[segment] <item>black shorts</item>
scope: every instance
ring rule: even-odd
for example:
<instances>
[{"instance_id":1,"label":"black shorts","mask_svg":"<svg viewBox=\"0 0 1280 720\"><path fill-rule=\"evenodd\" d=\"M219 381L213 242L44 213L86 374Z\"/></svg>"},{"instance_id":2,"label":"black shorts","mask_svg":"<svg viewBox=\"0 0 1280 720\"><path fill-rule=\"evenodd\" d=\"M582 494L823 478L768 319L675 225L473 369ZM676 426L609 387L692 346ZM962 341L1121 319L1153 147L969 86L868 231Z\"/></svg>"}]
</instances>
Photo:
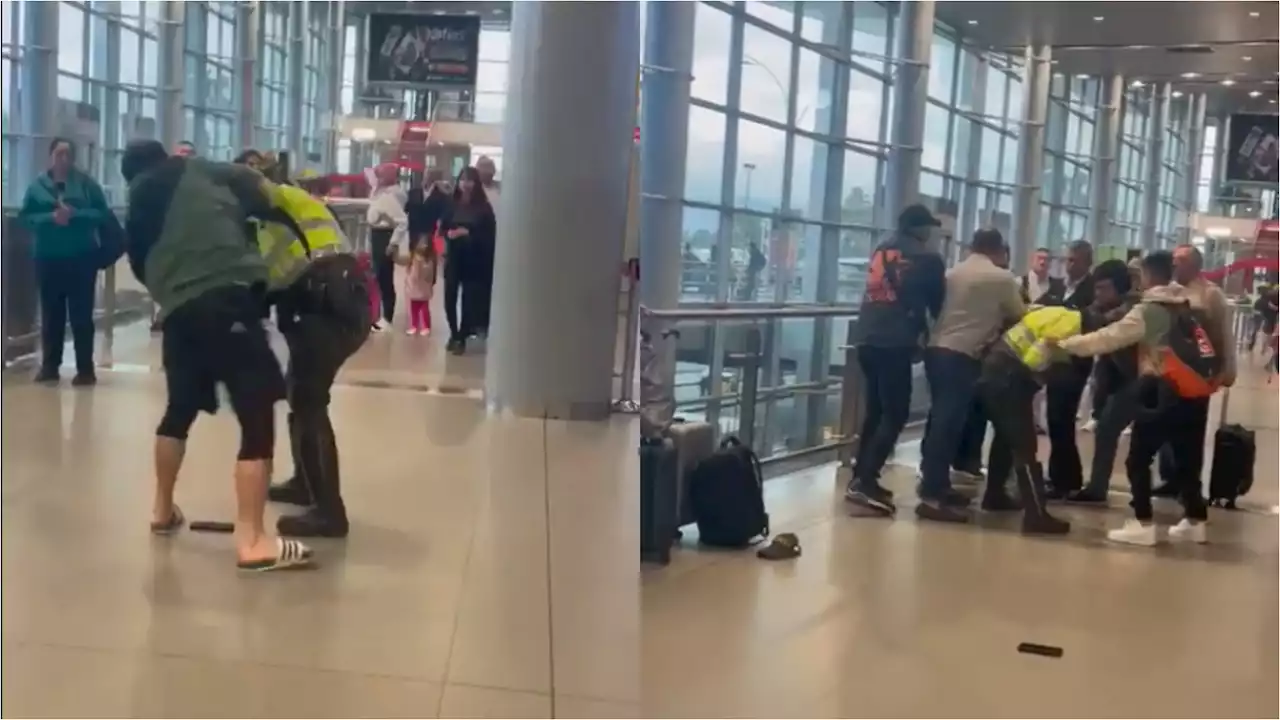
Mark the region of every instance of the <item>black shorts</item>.
<instances>
[{"instance_id":1,"label":"black shorts","mask_svg":"<svg viewBox=\"0 0 1280 720\"><path fill-rule=\"evenodd\" d=\"M270 346L268 334L263 326L261 297L253 289L243 286L233 286L209 292L179 307L165 319L163 326L162 357L165 370L169 405L186 409L215 413L218 407L216 388L219 383L224 384L237 414L267 410L285 397L285 384L280 365Z\"/></svg>"}]
</instances>

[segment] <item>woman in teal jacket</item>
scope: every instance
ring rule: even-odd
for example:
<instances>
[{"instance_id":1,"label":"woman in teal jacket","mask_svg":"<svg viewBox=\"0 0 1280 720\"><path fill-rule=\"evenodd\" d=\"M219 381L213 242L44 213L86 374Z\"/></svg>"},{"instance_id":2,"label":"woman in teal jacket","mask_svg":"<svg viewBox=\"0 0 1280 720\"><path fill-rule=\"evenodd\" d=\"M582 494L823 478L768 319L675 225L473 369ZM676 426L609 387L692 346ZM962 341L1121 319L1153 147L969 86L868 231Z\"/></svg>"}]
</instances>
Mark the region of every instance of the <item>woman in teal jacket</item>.
<instances>
[{"instance_id":1,"label":"woman in teal jacket","mask_svg":"<svg viewBox=\"0 0 1280 720\"><path fill-rule=\"evenodd\" d=\"M70 140L55 138L49 148L50 169L38 177L27 189L19 217L33 232L35 263L40 294L42 361L36 382L58 382L67 322L71 325L77 370L73 385L95 384L93 311L99 253L98 231L111 213L101 186L92 178L74 167L75 147Z\"/></svg>"}]
</instances>

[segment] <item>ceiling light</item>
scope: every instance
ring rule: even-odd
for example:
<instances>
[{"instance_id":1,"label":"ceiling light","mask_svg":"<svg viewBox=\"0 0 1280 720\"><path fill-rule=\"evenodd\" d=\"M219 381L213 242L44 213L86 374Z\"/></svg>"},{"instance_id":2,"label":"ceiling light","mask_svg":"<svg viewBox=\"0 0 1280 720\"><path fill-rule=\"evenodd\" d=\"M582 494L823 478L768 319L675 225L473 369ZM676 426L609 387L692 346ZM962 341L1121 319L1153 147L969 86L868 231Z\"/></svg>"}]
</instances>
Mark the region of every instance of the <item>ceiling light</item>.
<instances>
[{"instance_id":1,"label":"ceiling light","mask_svg":"<svg viewBox=\"0 0 1280 720\"><path fill-rule=\"evenodd\" d=\"M1254 18L1256 18L1260 17L1260 12L1256 11L1253 11L1249 12L1249 17Z\"/></svg>"},{"instance_id":2,"label":"ceiling light","mask_svg":"<svg viewBox=\"0 0 1280 720\"><path fill-rule=\"evenodd\" d=\"M1130 87L1137 88L1143 87L1144 83L1139 80L1134 80L1130 85Z\"/></svg>"},{"instance_id":3,"label":"ceiling light","mask_svg":"<svg viewBox=\"0 0 1280 720\"><path fill-rule=\"evenodd\" d=\"M1271 104L1277 104L1277 100L1273 99L1272 99L1268 101Z\"/></svg>"},{"instance_id":4,"label":"ceiling light","mask_svg":"<svg viewBox=\"0 0 1280 720\"><path fill-rule=\"evenodd\" d=\"M1087 79L1091 76L1090 75L1086 73L1079 73L1075 76L1079 79Z\"/></svg>"},{"instance_id":5,"label":"ceiling light","mask_svg":"<svg viewBox=\"0 0 1280 720\"><path fill-rule=\"evenodd\" d=\"M1172 97L1175 98L1180 98L1183 96L1183 92L1179 91L1176 91L1172 92Z\"/></svg>"},{"instance_id":6,"label":"ceiling light","mask_svg":"<svg viewBox=\"0 0 1280 720\"><path fill-rule=\"evenodd\" d=\"M1221 81L1221 84L1225 86L1233 86L1235 83L1235 81L1230 79L1225 79Z\"/></svg>"},{"instance_id":7,"label":"ceiling light","mask_svg":"<svg viewBox=\"0 0 1280 720\"><path fill-rule=\"evenodd\" d=\"M1246 62L1250 62L1253 58L1250 56L1244 56L1243 55L1242 60Z\"/></svg>"},{"instance_id":8,"label":"ceiling light","mask_svg":"<svg viewBox=\"0 0 1280 720\"><path fill-rule=\"evenodd\" d=\"M1259 91L1254 90L1256 91L1253 91L1249 92L1249 96L1254 98L1259 97L1263 94Z\"/></svg>"},{"instance_id":9,"label":"ceiling light","mask_svg":"<svg viewBox=\"0 0 1280 720\"><path fill-rule=\"evenodd\" d=\"M1101 22L1105 19L1104 16L1093 16L1093 21L1096 22Z\"/></svg>"},{"instance_id":10,"label":"ceiling light","mask_svg":"<svg viewBox=\"0 0 1280 720\"><path fill-rule=\"evenodd\" d=\"M1200 74L1196 72L1185 72L1181 74L1181 78L1187 79L1191 79L1195 78L1200 77Z\"/></svg>"},{"instance_id":11,"label":"ceiling light","mask_svg":"<svg viewBox=\"0 0 1280 720\"><path fill-rule=\"evenodd\" d=\"M978 25L978 21L972 19L967 21L969 26L974 26Z\"/></svg>"}]
</instances>

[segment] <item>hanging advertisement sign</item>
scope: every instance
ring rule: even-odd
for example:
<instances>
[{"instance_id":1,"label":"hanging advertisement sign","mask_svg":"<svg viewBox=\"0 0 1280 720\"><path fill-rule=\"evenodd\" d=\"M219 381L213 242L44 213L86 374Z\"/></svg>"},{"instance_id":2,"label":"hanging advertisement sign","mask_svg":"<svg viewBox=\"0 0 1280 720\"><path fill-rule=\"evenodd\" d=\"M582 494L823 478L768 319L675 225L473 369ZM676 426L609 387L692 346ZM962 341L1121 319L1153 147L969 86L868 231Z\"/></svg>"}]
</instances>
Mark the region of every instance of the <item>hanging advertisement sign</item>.
<instances>
[{"instance_id":1,"label":"hanging advertisement sign","mask_svg":"<svg viewBox=\"0 0 1280 720\"><path fill-rule=\"evenodd\" d=\"M1235 114L1230 119L1226 159L1226 181L1231 182L1262 183L1273 185L1280 181L1278 169L1280 157L1280 117L1275 115Z\"/></svg>"},{"instance_id":2,"label":"hanging advertisement sign","mask_svg":"<svg viewBox=\"0 0 1280 720\"><path fill-rule=\"evenodd\" d=\"M372 13L367 22L367 44L366 81L375 84L391 84L423 89L446 89L475 86L477 73L480 20L478 16L464 16Z\"/></svg>"}]
</instances>

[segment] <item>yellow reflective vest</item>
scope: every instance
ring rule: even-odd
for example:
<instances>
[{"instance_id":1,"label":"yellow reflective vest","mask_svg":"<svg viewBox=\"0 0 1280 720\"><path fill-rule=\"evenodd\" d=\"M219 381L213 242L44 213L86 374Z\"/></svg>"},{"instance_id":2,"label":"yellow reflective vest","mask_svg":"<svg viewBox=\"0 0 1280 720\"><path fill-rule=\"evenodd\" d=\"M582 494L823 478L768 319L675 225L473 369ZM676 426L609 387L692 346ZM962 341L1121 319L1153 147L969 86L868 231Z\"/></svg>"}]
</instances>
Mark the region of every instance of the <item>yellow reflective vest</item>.
<instances>
[{"instance_id":1,"label":"yellow reflective vest","mask_svg":"<svg viewBox=\"0 0 1280 720\"><path fill-rule=\"evenodd\" d=\"M314 258L343 251L346 246L346 238L339 224L323 201L296 187L281 184L272 186L270 193L274 205L292 217L305 234L306 244L297 237L293 230L281 224L268 222L260 225L257 236L259 249L268 267L270 289L275 290L289 286L299 277Z\"/></svg>"},{"instance_id":2,"label":"yellow reflective vest","mask_svg":"<svg viewBox=\"0 0 1280 720\"><path fill-rule=\"evenodd\" d=\"M1021 321L1007 331L1004 336L1004 341L1020 361L1032 370L1038 372L1047 368L1054 358L1054 352L1044 344L1046 340L1063 340L1080 334L1082 327L1082 317L1080 312L1061 307L1042 307L1033 309L1025 315Z\"/></svg>"}]
</instances>

